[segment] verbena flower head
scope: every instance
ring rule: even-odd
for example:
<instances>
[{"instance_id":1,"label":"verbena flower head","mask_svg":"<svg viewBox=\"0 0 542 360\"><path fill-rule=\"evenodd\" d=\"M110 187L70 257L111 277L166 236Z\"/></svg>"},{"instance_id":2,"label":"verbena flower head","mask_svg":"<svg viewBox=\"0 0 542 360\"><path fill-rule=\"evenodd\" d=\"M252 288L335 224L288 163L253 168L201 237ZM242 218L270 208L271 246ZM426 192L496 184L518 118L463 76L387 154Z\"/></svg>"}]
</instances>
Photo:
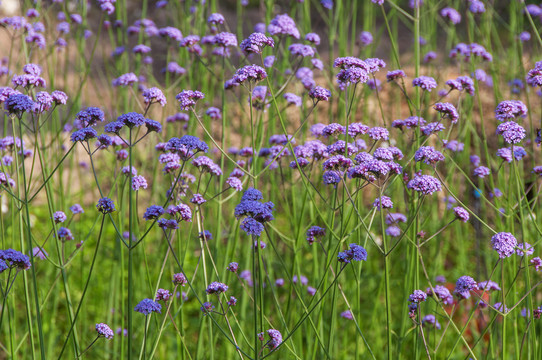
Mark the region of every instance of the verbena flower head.
<instances>
[{"instance_id":1,"label":"verbena flower head","mask_svg":"<svg viewBox=\"0 0 542 360\"><path fill-rule=\"evenodd\" d=\"M528 243L524 242L526 243L519 243L517 247L516 254L519 256L529 256L533 254L534 252L534 247L533 247Z\"/></svg>"},{"instance_id":2,"label":"verbena flower head","mask_svg":"<svg viewBox=\"0 0 542 360\"><path fill-rule=\"evenodd\" d=\"M472 277L468 276L462 276L457 280L456 285L454 292L460 299L469 299L470 297L470 291L479 289L478 288L478 286L476 282Z\"/></svg>"},{"instance_id":3,"label":"verbena flower head","mask_svg":"<svg viewBox=\"0 0 542 360\"><path fill-rule=\"evenodd\" d=\"M389 140L389 132L386 128L380 127L374 127L367 131L367 133L370 138L376 141L381 140Z\"/></svg>"},{"instance_id":4,"label":"verbena flower head","mask_svg":"<svg viewBox=\"0 0 542 360\"><path fill-rule=\"evenodd\" d=\"M406 75L404 71L399 69L397 70L393 70L388 72L386 76L387 81L389 82L393 81L406 77Z\"/></svg>"},{"instance_id":5,"label":"verbena flower head","mask_svg":"<svg viewBox=\"0 0 542 360\"><path fill-rule=\"evenodd\" d=\"M478 289L484 291L501 291L501 289L497 283L493 281L489 280L481 282L478 283Z\"/></svg>"},{"instance_id":6,"label":"verbena flower head","mask_svg":"<svg viewBox=\"0 0 542 360\"><path fill-rule=\"evenodd\" d=\"M373 207L377 208L378 210L385 209L389 209L393 208L393 203L389 197L385 196L382 196L378 198L373 202Z\"/></svg>"},{"instance_id":7,"label":"verbena flower head","mask_svg":"<svg viewBox=\"0 0 542 360\"><path fill-rule=\"evenodd\" d=\"M476 168L475 168L473 173L475 174L473 175L480 177L480 178L484 178L486 176L490 175L490 169L484 166L480 166Z\"/></svg>"},{"instance_id":8,"label":"verbena flower head","mask_svg":"<svg viewBox=\"0 0 542 360\"><path fill-rule=\"evenodd\" d=\"M205 96L202 92L198 91L188 90L184 90L180 92L180 93L176 95L176 98L179 102L181 110L189 110L193 108L196 104L197 101L203 99Z\"/></svg>"},{"instance_id":9,"label":"verbena flower head","mask_svg":"<svg viewBox=\"0 0 542 360\"><path fill-rule=\"evenodd\" d=\"M530 262L535 268L536 271L540 271L540 270L542 267L542 259L540 257L536 257L532 259L531 258Z\"/></svg>"},{"instance_id":10,"label":"verbena flower head","mask_svg":"<svg viewBox=\"0 0 542 360\"><path fill-rule=\"evenodd\" d=\"M104 214L107 214L116 211L114 203L110 198L104 197L99 200L96 206L98 210Z\"/></svg>"},{"instance_id":11,"label":"verbena flower head","mask_svg":"<svg viewBox=\"0 0 542 360\"><path fill-rule=\"evenodd\" d=\"M34 102L29 96L21 94L15 93L8 97L4 104L5 109L11 114L19 116L26 112L30 112L34 106Z\"/></svg>"},{"instance_id":12,"label":"verbena flower head","mask_svg":"<svg viewBox=\"0 0 542 360\"><path fill-rule=\"evenodd\" d=\"M147 104L156 103L154 102L159 103L162 107L166 105L167 101L166 98L163 93L160 89L156 87L152 87L152 88L145 89L143 92L144 102Z\"/></svg>"},{"instance_id":13,"label":"verbena flower head","mask_svg":"<svg viewBox=\"0 0 542 360\"><path fill-rule=\"evenodd\" d=\"M528 111L528 110L524 103L518 100L507 100L499 103L495 110L497 120L501 121L505 121L513 119L520 117L525 117Z\"/></svg>"},{"instance_id":14,"label":"verbena flower head","mask_svg":"<svg viewBox=\"0 0 542 360\"><path fill-rule=\"evenodd\" d=\"M318 34L314 33L307 33L305 36L305 40L314 44L315 45L319 45L321 40Z\"/></svg>"},{"instance_id":15,"label":"verbena flower head","mask_svg":"<svg viewBox=\"0 0 542 360\"><path fill-rule=\"evenodd\" d=\"M169 290L163 289L158 289L156 294L155 301L162 301L166 302L170 299L172 295Z\"/></svg>"},{"instance_id":16,"label":"verbena flower head","mask_svg":"<svg viewBox=\"0 0 542 360\"><path fill-rule=\"evenodd\" d=\"M421 146L416 152L414 156L416 162L422 161L429 165L434 165L439 162L445 160L444 155L430 146Z\"/></svg>"},{"instance_id":17,"label":"verbena flower head","mask_svg":"<svg viewBox=\"0 0 542 360\"><path fill-rule=\"evenodd\" d=\"M288 49L293 56L309 57L313 57L315 54L315 50L312 46L303 44L291 44Z\"/></svg>"},{"instance_id":18,"label":"verbena flower head","mask_svg":"<svg viewBox=\"0 0 542 360\"><path fill-rule=\"evenodd\" d=\"M73 142L83 141L87 141L91 139L96 138L98 135L95 129L91 127L87 127L76 131L72 133L70 140Z\"/></svg>"},{"instance_id":19,"label":"verbena flower head","mask_svg":"<svg viewBox=\"0 0 542 360\"><path fill-rule=\"evenodd\" d=\"M134 73L127 73L120 76L112 81L112 85L115 87L119 87L119 86L123 87L132 85L140 80L138 78Z\"/></svg>"},{"instance_id":20,"label":"verbena flower head","mask_svg":"<svg viewBox=\"0 0 542 360\"><path fill-rule=\"evenodd\" d=\"M246 54L251 53L258 53L258 54L262 53L264 47L268 46L272 48L274 47L274 41L271 37L267 37L264 33L256 32L251 34L248 38L243 40L240 45L241 50Z\"/></svg>"},{"instance_id":21,"label":"verbena flower head","mask_svg":"<svg viewBox=\"0 0 542 360\"><path fill-rule=\"evenodd\" d=\"M430 195L438 191L442 191L442 186L439 180L429 175L419 175L410 180L407 185L407 188L412 189L424 195Z\"/></svg>"},{"instance_id":22,"label":"verbena flower head","mask_svg":"<svg viewBox=\"0 0 542 360\"><path fill-rule=\"evenodd\" d=\"M165 211L162 206L156 205L152 205L148 208L147 208L143 216L144 220L149 220L156 219L163 215Z\"/></svg>"},{"instance_id":23,"label":"verbena flower head","mask_svg":"<svg viewBox=\"0 0 542 360\"><path fill-rule=\"evenodd\" d=\"M74 238L71 232L68 228L62 227L60 227L57 232L58 236L61 241L69 241L74 239Z\"/></svg>"},{"instance_id":24,"label":"verbena flower head","mask_svg":"<svg viewBox=\"0 0 542 360\"><path fill-rule=\"evenodd\" d=\"M268 347L272 350L277 349L275 348L279 347L282 342L282 337L281 333L277 330L273 329L269 329L268 331L267 329L267 333L270 338L270 339L267 343L267 347Z\"/></svg>"},{"instance_id":25,"label":"verbena flower head","mask_svg":"<svg viewBox=\"0 0 542 360\"><path fill-rule=\"evenodd\" d=\"M351 243L349 249L342 252L339 252L338 257L338 261L341 262L345 263L349 263L352 261L366 261L367 259L367 251L361 246L354 243Z\"/></svg>"},{"instance_id":26,"label":"verbena flower head","mask_svg":"<svg viewBox=\"0 0 542 360\"><path fill-rule=\"evenodd\" d=\"M33 257L43 260L47 259L48 255L48 253L42 248L38 247L34 247L32 250Z\"/></svg>"},{"instance_id":27,"label":"verbena flower head","mask_svg":"<svg viewBox=\"0 0 542 360\"><path fill-rule=\"evenodd\" d=\"M261 234L264 230L264 225L251 217L247 217L241 222L240 227L247 235L257 236L261 236Z\"/></svg>"},{"instance_id":28,"label":"verbena flower head","mask_svg":"<svg viewBox=\"0 0 542 360\"><path fill-rule=\"evenodd\" d=\"M234 262L230 262L232 263L229 263L228 268L227 266L228 271L235 273L237 273L239 267L238 263Z\"/></svg>"},{"instance_id":29,"label":"verbena flower head","mask_svg":"<svg viewBox=\"0 0 542 360\"><path fill-rule=\"evenodd\" d=\"M208 17L207 22L210 24L216 25L220 24L224 24L225 20L224 16L222 14L218 13L213 13Z\"/></svg>"},{"instance_id":30,"label":"verbena flower head","mask_svg":"<svg viewBox=\"0 0 542 360\"><path fill-rule=\"evenodd\" d=\"M508 121L500 124L497 128L496 133L502 136L505 142L511 144L515 144L520 142L526 137L526 132L524 128L518 124L512 121Z\"/></svg>"},{"instance_id":31,"label":"verbena flower head","mask_svg":"<svg viewBox=\"0 0 542 360\"><path fill-rule=\"evenodd\" d=\"M215 35L214 40L214 44L219 46L226 47L235 47L239 44L238 43L236 35L228 32L222 32Z\"/></svg>"},{"instance_id":32,"label":"verbena flower head","mask_svg":"<svg viewBox=\"0 0 542 360\"><path fill-rule=\"evenodd\" d=\"M63 211L58 211L53 214L53 219L56 224L61 223L67 220L67 217Z\"/></svg>"},{"instance_id":33,"label":"verbena flower head","mask_svg":"<svg viewBox=\"0 0 542 360\"><path fill-rule=\"evenodd\" d=\"M267 74L264 68L257 65L247 65L237 70L231 80L237 84L241 84L245 82L245 81L258 82L266 78L267 78Z\"/></svg>"},{"instance_id":34,"label":"verbena flower head","mask_svg":"<svg viewBox=\"0 0 542 360\"><path fill-rule=\"evenodd\" d=\"M141 313L146 316L154 312L161 313L161 310L162 306L158 303L152 300L152 299L147 298L145 299L144 299L135 306L134 311Z\"/></svg>"},{"instance_id":35,"label":"verbena flower head","mask_svg":"<svg viewBox=\"0 0 542 360\"><path fill-rule=\"evenodd\" d=\"M229 307L230 306L231 308L231 306L235 306L237 304L237 300L234 296L230 296L230 298L227 303Z\"/></svg>"},{"instance_id":36,"label":"verbena flower head","mask_svg":"<svg viewBox=\"0 0 542 360\"><path fill-rule=\"evenodd\" d=\"M461 21L461 16L458 11L452 8L448 7L445 8L444 8L440 11L440 15L444 18L448 19L452 24L456 25L460 23Z\"/></svg>"},{"instance_id":37,"label":"verbena flower head","mask_svg":"<svg viewBox=\"0 0 542 360\"><path fill-rule=\"evenodd\" d=\"M349 320L353 320L353 315L351 311L350 310L346 310L346 311L341 312L340 316L345 319Z\"/></svg>"},{"instance_id":38,"label":"verbena flower head","mask_svg":"<svg viewBox=\"0 0 542 360\"><path fill-rule=\"evenodd\" d=\"M437 87L437 84L434 78L426 76L421 76L412 80L414 81L412 82L413 86L416 86L421 88L422 89L430 92L433 89Z\"/></svg>"},{"instance_id":39,"label":"verbena flower head","mask_svg":"<svg viewBox=\"0 0 542 360\"><path fill-rule=\"evenodd\" d=\"M114 333L110 327L107 324L103 323L97 323L95 327L96 331L100 337L104 337L109 340L113 338L114 337Z\"/></svg>"},{"instance_id":40,"label":"verbena flower head","mask_svg":"<svg viewBox=\"0 0 542 360\"><path fill-rule=\"evenodd\" d=\"M517 244L517 240L511 233L505 232L501 232L492 236L491 241L492 246L494 250L496 250L499 255L501 259L508 257L514 254Z\"/></svg>"},{"instance_id":41,"label":"verbena flower head","mask_svg":"<svg viewBox=\"0 0 542 360\"><path fill-rule=\"evenodd\" d=\"M4 263L6 265L10 268L14 268L20 270L28 270L31 266L30 258L26 255L16 250L12 249L5 250L0 250L0 258Z\"/></svg>"},{"instance_id":42,"label":"verbena flower head","mask_svg":"<svg viewBox=\"0 0 542 360\"><path fill-rule=\"evenodd\" d=\"M436 103L434 107L435 110L441 113L443 117L448 117L451 121L451 122L455 124L458 120L459 118L459 114L456 108L452 104L448 103Z\"/></svg>"},{"instance_id":43,"label":"verbena flower head","mask_svg":"<svg viewBox=\"0 0 542 360\"><path fill-rule=\"evenodd\" d=\"M430 287L426 291L429 297L434 295L446 305L450 305L453 304L453 297L450 292L445 286L441 285L437 285L433 288L434 292L434 294Z\"/></svg>"},{"instance_id":44,"label":"verbena flower head","mask_svg":"<svg viewBox=\"0 0 542 360\"><path fill-rule=\"evenodd\" d=\"M311 246L313 242L318 238L325 236L326 232L326 229L321 227L316 226L312 226L307 230L306 235L306 240Z\"/></svg>"},{"instance_id":45,"label":"verbena flower head","mask_svg":"<svg viewBox=\"0 0 542 360\"><path fill-rule=\"evenodd\" d=\"M429 326L429 325L435 328L436 329L441 329L441 325L440 324L437 320L434 314L429 314L425 316L424 316L422 320L422 326L425 327Z\"/></svg>"},{"instance_id":46,"label":"verbena flower head","mask_svg":"<svg viewBox=\"0 0 542 360\"><path fill-rule=\"evenodd\" d=\"M313 99L315 101L328 101L331 96L331 94L330 90L324 88L319 86L314 86L309 92L309 97Z\"/></svg>"},{"instance_id":47,"label":"verbena flower head","mask_svg":"<svg viewBox=\"0 0 542 360\"><path fill-rule=\"evenodd\" d=\"M286 35L294 37L296 39L300 39L300 34L293 19L286 14L278 15L270 22L266 30L272 35Z\"/></svg>"},{"instance_id":48,"label":"verbena flower head","mask_svg":"<svg viewBox=\"0 0 542 360\"><path fill-rule=\"evenodd\" d=\"M414 291L409 297L409 301L413 303L420 303L426 301L427 297L427 295L424 291L420 290L414 290Z\"/></svg>"},{"instance_id":49,"label":"verbena flower head","mask_svg":"<svg viewBox=\"0 0 542 360\"><path fill-rule=\"evenodd\" d=\"M368 31L363 31L359 34L358 39L362 46L366 46L370 45L373 41L373 37L371 33Z\"/></svg>"},{"instance_id":50,"label":"verbena flower head","mask_svg":"<svg viewBox=\"0 0 542 360\"><path fill-rule=\"evenodd\" d=\"M209 284L206 290L206 293L209 294L220 294L225 292L228 290L228 286L226 284L218 282L211 282L213 283Z\"/></svg>"},{"instance_id":51,"label":"verbena flower head","mask_svg":"<svg viewBox=\"0 0 542 360\"><path fill-rule=\"evenodd\" d=\"M202 305L201 310L204 314L205 315L206 315L212 311L213 311L215 307L214 306L211 302L204 302Z\"/></svg>"},{"instance_id":52,"label":"verbena flower head","mask_svg":"<svg viewBox=\"0 0 542 360\"><path fill-rule=\"evenodd\" d=\"M173 275L173 282L176 286L177 285L185 286L188 282L184 274L182 273L177 273Z\"/></svg>"},{"instance_id":53,"label":"verbena flower head","mask_svg":"<svg viewBox=\"0 0 542 360\"><path fill-rule=\"evenodd\" d=\"M468 211L462 207L454 207L453 210L455 214L456 218L465 223L469 221L470 215Z\"/></svg>"}]
</instances>

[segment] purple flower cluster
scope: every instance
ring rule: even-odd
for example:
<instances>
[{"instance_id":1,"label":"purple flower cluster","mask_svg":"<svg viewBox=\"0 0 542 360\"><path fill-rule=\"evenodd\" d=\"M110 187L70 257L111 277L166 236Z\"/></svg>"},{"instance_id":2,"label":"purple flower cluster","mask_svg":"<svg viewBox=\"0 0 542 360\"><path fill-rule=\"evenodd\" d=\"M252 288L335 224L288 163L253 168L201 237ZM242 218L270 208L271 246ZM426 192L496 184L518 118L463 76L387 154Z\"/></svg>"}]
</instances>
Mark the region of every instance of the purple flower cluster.
<instances>
[{"instance_id":1,"label":"purple flower cluster","mask_svg":"<svg viewBox=\"0 0 542 360\"><path fill-rule=\"evenodd\" d=\"M244 193L240 202L235 209L234 214L238 219L241 217L246 216L241 225L241 229L245 231L249 235L260 236L264 229L263 224L274 219L273 215L274 205L272 202L261 203L263 196L261 192L253 188L249 188Z\"/></svg>"},{"instance_id":2,"label":"purple flower cluster","mask_svg":"<svg viewBox=\"0 0 542 360\"><path fill-rule=\"evenodd\" d=\"M326 229L321 227L316 226L312 226L307 230L306 235L306 239L310 246L311 245L317 240L315 239L325 236L326 232Z\"/></svg>"},{"instance_id":3,"label":"purple flower cluster","mask_svg":"<svg viewBox=\"0 0 542 360\"><path fill-rule=\"evenodd\" d=\"M266 30L272 35L285 35L290 36L296 39L300 39L300 34L293 19L286 14L278 15L270 22Z\"/></svg>"},{"instance_id":4,"label":"purple flower cluster","mask_svg":"<svg viewBox=\"0 0 542 360\"><path fill-rule=\"evenodd\" d=\"M19 270L28 270L31 266L30 258L26 255L16 250L12 249L5 250L0 250L0 260L4 263L1 265L11 268L15 268Z\"/></svg>"},{"instance_id":5,"label":"purple flower cluster","mask_svg":"<svg viewBox=\"0 0 542 360\"><path fill-rule=\"evenodd\" d=\"M146 316L154 312L161 313L161 310L162 306L158 303L152 300L152 299L147 298L145 299L144 299L135 306L134 311L141 313Z\"/></svg>"},{"instance_id":6,"label":"purple flower cluster","mask_svg":"<svg viewBox=\"0 0 542 360\"><path fill-rule=\"evenodd\" d=\"M98 334L98 336L100 336L104 337L109 340L110 338L111 340L114 336L114 332L113 331L107 324L103 323L97 323L95 327L96 331Z\"/></svg>"},{"instance_id":7,"label":"purple flower cluster","mask_svg":"<svg viewBox=\"0 0 542 360\"><path fill-rule=\"evenodd\" d=\"M439 180L429 175L418 175L408 182L407 188L412 189L424 195L430 195L438 191L442 191L442 185Z\"/></svg>"},{"instance_id":8,"label":"purple flower cluster","mask_svg":"<svg viewBox=\"0 0 542 360\"><path fill-rule=\"evenodd\" d=\"M181 110L189 110L193 108L196 104L197 101L202 99L206 96L201 92L199 91L187 90L183 90L178 95L177 93L176 98L179 102L179 103Z\"/></svg>"},{"instance_id":9,"label":"purple flower cluster","mask_svg":"<svg viewBox=\"0 0 542 360\"><path fill-rule=\"evenodd\" d=\"M517 240L511 233L505 232L501 232L492 236L491 241L492 246L494 250L498 253L500 258L503 259L510 256L514 254L515 248L518 244Z\"/></svg>"},{"instance_id":10,"label":"purple flower cluster","mask_svg":"<svg viewBox=\"0 0 542 360\"><path fill-rule=\"evenodd\" d=\"M349 245L349 249L342 252L339 252L338 257L338 261L344 263L349 263L352 261L366 261L367 259L367 251L361 246L354 243L353 243Z\"/></svg>"},{"instance_id":11,"label":"purple flower cluster","mask_svg":"<svg viewBox=\"0 0 542 360\"><path fill-rule=\"evenodd\" d=\"M206 293L209 294L220 294L225 292L228 290L228 286L226 284L218 282L211 282L213 283L209 284L206 290Z\"/></svg>"},{"instance_id":12,"label":"purple flower cluster","mask_svg":"<svg viewBox=\"0 0 542 360\"><path fill-rule=\"evenodd\" d=\"M459 297L459 299L469 299L470 297L470 291L478 289L478 285L474 279L472 277L468 276L462 276L457 280L456 285L454 292L455 295Z\"/></svg>"}]
</instances>

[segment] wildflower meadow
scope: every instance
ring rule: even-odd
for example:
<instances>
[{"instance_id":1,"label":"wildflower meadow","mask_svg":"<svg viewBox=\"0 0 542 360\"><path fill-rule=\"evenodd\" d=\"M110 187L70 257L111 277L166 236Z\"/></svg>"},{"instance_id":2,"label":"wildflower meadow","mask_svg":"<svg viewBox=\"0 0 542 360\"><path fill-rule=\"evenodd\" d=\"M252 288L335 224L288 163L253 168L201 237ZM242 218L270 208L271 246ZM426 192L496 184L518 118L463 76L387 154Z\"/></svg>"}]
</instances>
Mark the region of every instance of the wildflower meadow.
<instances>
[{"instance_id":1,"label":"wildflower meadow","mask_svg":"<svg viewBox=\"0 0 542 360\"><path fill-rule=\"evenodd\" d=\"M542 303L542 37L542 7L532 1L446 0L33 0L1 0L0 17L0 359L462 359L542 359Z\"/></svg>"}]
</instances>

